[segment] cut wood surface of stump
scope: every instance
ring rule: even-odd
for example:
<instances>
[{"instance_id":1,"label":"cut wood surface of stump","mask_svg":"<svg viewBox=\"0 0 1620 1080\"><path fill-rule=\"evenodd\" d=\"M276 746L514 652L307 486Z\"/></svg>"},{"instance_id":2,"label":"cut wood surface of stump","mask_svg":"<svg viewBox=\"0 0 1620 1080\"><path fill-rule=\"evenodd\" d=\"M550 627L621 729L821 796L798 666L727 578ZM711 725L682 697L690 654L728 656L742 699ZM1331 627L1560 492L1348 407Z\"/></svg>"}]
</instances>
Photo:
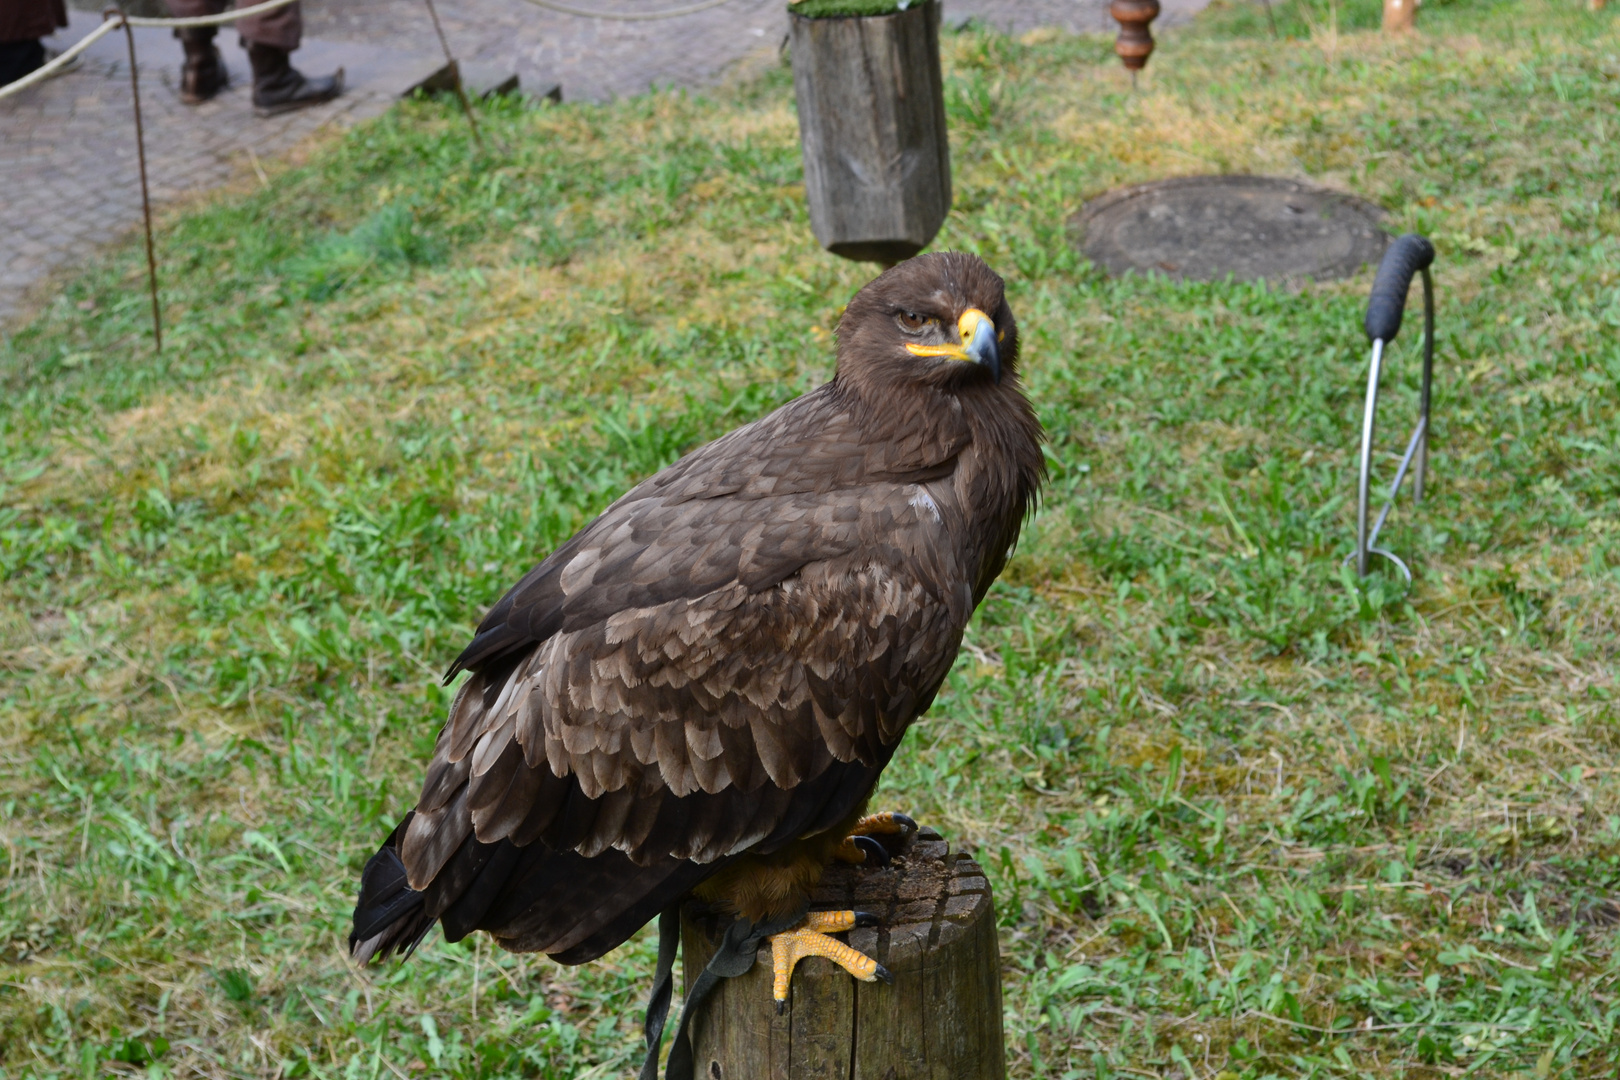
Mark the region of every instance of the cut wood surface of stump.
<instances>
[{"instance_id":1,"label":"cut wood surface of stump","mask_svg":"<svg viewBox=\"0 0 1620 1080\"><path fill-rule=\"evenodd\" d=\"M950 164L938 41L940 17L939 0L924 1L889 15L814 18L791 15L791 51L810 219L817 241L830 252L851 259L891 264L914 256L933 239L951 206Z\"/></svg>"},{"instance_id":2,"label":"cut wood surface of stump","mask_svg":"<svg viewBox=\"0 0 1620 1080\"><path fill-rule=\"evenodd\" d=\"M888 967L894 983L862 983L821 957L801 961L793 974L787 1010L779 1015L772 997L771 952L765 944L748 974L721 981L692 1024L695 1076L704 1080L1001 1080L1005 1077L999 954L992 897L983 869L967 854L953 853L938 833L925 827L913 836L892 839L893 862L884 869L833 865L810 902L812 910L859 910L878 916L879 926L848 931L847 943ZM688 986L713 953L726 922L689 904L682 921L683 970Z\"/></svg>"}]
</instances>

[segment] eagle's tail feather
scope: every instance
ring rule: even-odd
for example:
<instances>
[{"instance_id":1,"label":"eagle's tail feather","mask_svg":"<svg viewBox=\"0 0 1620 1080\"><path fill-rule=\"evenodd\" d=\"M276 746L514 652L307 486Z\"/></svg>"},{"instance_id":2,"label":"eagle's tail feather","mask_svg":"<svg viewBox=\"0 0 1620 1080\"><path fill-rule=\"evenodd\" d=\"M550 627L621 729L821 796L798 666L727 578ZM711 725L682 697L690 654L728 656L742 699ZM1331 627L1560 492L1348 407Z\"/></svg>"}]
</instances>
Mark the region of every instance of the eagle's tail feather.
<instances>
[{"instance_id":1,"label":"eagle's tail feather","mask_svg":"<svg viewBox=\"0 0 1620 1080\"><path fill-rule=\"evenodd\" d=\"M511 880L522 864L551 854L538 845L520 849L505 839L493 844L481 843L470 835L429 888L431 894L453 878L460 878L453 891L430 897L430 908L443 907L439 917L447 940L453 942L463 939L474 930L482 927L484 918L490 907L510 885Z\"/></svg>"},{"instance_id":2,"label":"eagle's tail feather","mask_svg":"<svg viewBox=\"0 0 1620 1080\"><path fill-rule=\"evenodd\" d=\"M486 846L470 838L465 847L454 856L429 891L457 869L457 863L477 864L456 896L446 900L441 919L448 940L459 940L477 928L490 932L502 947L515 952L545 952L563 964L579 964L594 959L620 944L719 866L666 857L641 866L615 848L587 858L572 850L552 850L540 842L518 849L508 841Z\"/></svg>"},{"instance_id":3,"label":"eagle's tail feather","mask_svg":"<svg viewBox=\"0 0 1620 1080\"><path fill-rule=\"evenodd\" d=\"M413 815L408 814L363 869L360 894L356 905L349 942L352 957L361 964L383 959L395 951L407 957L436 921L424 911L423 894L409 887L404 866L397 849Z\"/></svg>"},{"instance_id":4,"label":"eagle's tail feather","mask_svg":"<svg viewBox=\"0 0 1620 1080\"><path fill-rule=\"evenodd\" d=\"M437 922L449 941L459 941L477 929L488 930L505 949L517 952L545 951L564 964L582 964L611 950L729 860L703 864L665 856L644 867L614 848L588 858L573 850L553 850L540 841L520 848L505 840L486 844L469 835L424 891L412 890L398 849L412 818L408 814L365 866L349 944L352 957L362 964L380 961L395 953L408 956Z\"/></svg>"},{"instance_id":5,"label":"eagle's tail feather","mask_svg":"<svg viewBox=\"0 0 1620 1080\"><path fill-rule=\"evenodd\" d=\"M670 858L662 859L647 867L636 866L618 852L610 852L624 860L601 904L588 919L579 919L577 906L574 922L547 952L554 960L564 964L581 964L597 958L621 944L659 914L730 860L704 864Z\"/></svg>"}]
</instances>

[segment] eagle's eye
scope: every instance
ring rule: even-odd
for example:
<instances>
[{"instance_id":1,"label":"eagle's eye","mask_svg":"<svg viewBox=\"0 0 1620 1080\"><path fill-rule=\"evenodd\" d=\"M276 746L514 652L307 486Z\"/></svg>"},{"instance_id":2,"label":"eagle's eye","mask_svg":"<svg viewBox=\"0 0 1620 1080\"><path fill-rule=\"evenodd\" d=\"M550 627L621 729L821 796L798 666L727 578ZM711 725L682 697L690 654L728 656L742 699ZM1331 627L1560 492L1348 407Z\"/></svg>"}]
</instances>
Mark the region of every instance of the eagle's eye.
<instances>
[{"instance_id":1,"label":"eagle's eye","mask_svg":"<svg viewBox=\"0 0 1620 1080\"><path fill-rule=\"evenodd\" d=\"M909 333L915 333L920 331L932 321L929 317L910 311L902 311L897 316L897 322L902 329Z\"/></svg>"}]
</instances>

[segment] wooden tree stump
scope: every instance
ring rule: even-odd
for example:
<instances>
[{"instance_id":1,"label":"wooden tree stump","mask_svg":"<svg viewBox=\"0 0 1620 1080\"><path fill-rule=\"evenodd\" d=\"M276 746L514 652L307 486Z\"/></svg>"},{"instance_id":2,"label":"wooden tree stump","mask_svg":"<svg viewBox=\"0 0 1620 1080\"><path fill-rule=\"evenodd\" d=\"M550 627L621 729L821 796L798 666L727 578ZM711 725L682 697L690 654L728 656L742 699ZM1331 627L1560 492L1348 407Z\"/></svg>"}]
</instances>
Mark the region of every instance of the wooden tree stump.
<instances>
[{"instance_id":1,"label":"wooden tree stump","mask_svg":"<svg viewBox=\"0 0 1620 1080\"><path fill-rule=\"evenodd\" d=\"M814 235L826 250L846 258L891 264L914 256L933 239L951 206L950 164L938 42L940 15L939 0L923 0L900 13L878 16L812 18L792 14L790 36L808 205Z\"/></svg>"},{"instance_id":2,"label":"wooden tree stump","mask_svg":"<svg viewBox=\"0 0 1620 1080\"><path fill-rule=\"evenodd\" d=\"M880 870L834 865L811 901L811 909L863 910L880 917L881 925L847 932L848 944L881 962L893 974L893 985L859 982L822 957L801 961L793 975L787 1012L778 1015L772 998L771 949L762 946L752 971L719 984L692 1025L695 1076L708 1080L1005 1080L999 953L991 892L981 867L967 854L953 853L938 833L924 827L913 837L895 840L893 864ZM682 950L685 981L688 986L715 950L725 924L692 905L684 912Z\"/></svg>"}]
</instances>

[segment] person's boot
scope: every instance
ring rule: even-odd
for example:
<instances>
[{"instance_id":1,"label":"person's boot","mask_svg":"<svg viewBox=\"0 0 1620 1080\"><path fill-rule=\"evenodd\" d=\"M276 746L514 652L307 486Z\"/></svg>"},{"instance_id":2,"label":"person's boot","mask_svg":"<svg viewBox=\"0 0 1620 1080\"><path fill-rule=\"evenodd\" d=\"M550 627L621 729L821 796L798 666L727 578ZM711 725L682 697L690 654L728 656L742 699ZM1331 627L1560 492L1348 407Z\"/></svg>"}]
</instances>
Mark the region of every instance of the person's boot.
<instances>
[{"instance_id":1,"label":"person's boot","mask_svg":"<svg viewBox=\"0 0 1620 1080\"><path fill-rule=\"evenodd\" d=\"M288 51L255 42L247 42L247 49L253 72L253 104L258 115L267 116L329 101L340 95L343 88L344 72L341 68L331 76L307 78L290 65Z\"/></svg>"},{"instance_id":2,"label":"person's boot","mask_svg":"<svg viewBox=\"0 0 1620 1080\"><path fill-rule=\"evenodd\" d=\"M186 56L181 74L179 96L183 103L194 105L210 100L229 84L229 76L221 55L214 43L217 29L213 27L190 27L175 30L175 35L181 42Z\"/></svg>"}]
</instances>

